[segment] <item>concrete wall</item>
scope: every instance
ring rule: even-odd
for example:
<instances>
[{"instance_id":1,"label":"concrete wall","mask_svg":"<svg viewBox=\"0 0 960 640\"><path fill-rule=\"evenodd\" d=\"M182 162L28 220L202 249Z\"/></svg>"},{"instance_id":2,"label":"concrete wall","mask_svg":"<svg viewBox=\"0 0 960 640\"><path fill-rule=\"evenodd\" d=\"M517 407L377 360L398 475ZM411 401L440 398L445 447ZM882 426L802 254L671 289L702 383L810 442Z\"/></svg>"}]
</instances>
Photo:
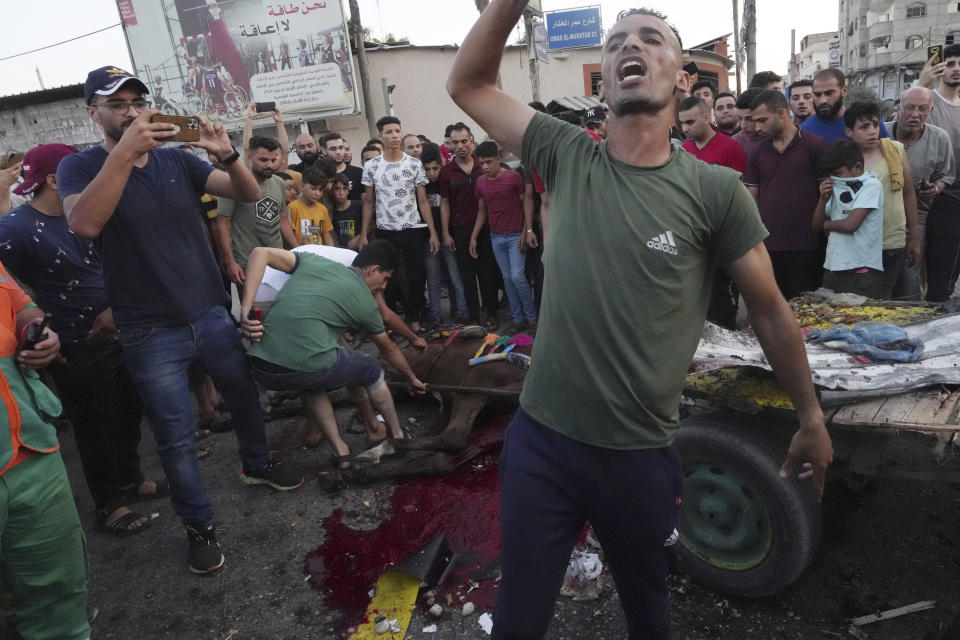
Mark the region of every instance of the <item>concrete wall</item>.
<instances>
[{"instance_id":1,"label":"concrete wall","mask_svg":"<svg viewBox=\"0 0 960 640\"><path fill-rule=\"evenodd\" d=\"M0 110L0 152L17 151L23 152L40 143L64 143L86 148L99 142L102 137L100 131L92 122L87 114L83 100L79 98L28 106Z\"/></svg>"}]
</instances>

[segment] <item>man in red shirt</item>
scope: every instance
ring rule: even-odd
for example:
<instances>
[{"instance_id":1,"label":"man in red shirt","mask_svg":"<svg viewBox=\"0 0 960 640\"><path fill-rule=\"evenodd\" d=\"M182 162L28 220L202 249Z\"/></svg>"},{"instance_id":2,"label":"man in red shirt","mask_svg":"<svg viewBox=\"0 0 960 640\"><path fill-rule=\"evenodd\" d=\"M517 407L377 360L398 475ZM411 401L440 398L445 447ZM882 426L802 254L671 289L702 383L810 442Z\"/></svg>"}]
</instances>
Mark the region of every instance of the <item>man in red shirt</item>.
<instances>
[{"instance_id":1,"label":"man in red shirt","mask_svg":"<svg viewBox=\"0 0 960 640\"><path fill-rule=\"evenodd\" d=\"M742 174L746 166L746 155L742 147L728 136L719 134L710 121L711 110L702 99L694 96L686 99L681 103L679 111L679 120L686 139L682 146L684 150L706 163L725 166Z\"/></svg>"},{"instance_id":2,"label":"man in red shirt","mask_svg":"<svg viewBox=\"0 0 960 640\"><path fill-rule=\"evenodd\" d=\"M711 110L701 98L694 96L684 100L680 105L678 118L686 138L681 148L708 164L715 164L725 166L743 175L746 165L746 154L742 146L727 135L721 135L710 120ZM739 291L733 281L723 268L718 265L715 269L710 301L707 316L708 320L729 329L735 329L738 311Z\"/></svg>"}]
</instances>

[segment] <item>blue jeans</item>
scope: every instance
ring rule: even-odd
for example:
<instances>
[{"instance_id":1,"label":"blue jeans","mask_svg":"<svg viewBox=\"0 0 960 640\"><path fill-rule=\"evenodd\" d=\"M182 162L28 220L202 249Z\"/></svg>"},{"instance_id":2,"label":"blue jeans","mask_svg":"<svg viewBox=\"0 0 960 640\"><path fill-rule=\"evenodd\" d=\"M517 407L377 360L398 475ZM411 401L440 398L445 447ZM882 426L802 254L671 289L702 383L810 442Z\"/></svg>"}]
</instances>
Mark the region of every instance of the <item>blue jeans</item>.
<instances>
[{"instance_id":1,"label":"blue jeans","mask_svg":"<svg viewBox=\"0 0 960 640\"><path fill-rule=\"evenodd\" d=\"M327 391L346 386L360 386L374 390L383 380L383 372L375 359L358 351L338 347L336 360L332 366L324 371L298 371L274 364L255 357L250 358L253 377L265 388L271 390L306 391L322 390Z\"/></svg>"},{"instance_id":2,"label":"blue jeans","mask_svg":"<svg viewBox=\"0 0 960 640\"><path fill-rule=\"evenodd\" d=\"M170 327L122 327L119 333L129 372L156 440L157 450L170 485L173 508L185 523L207 527L215 523L212 505L202 486L194 446L197 418L188 382L188 370L195 361L201 365L223 396L232 415L239 446L239 453L245 470L259 470L269 463L269 450L256 386L251 376L247 357L240 341L240 333L226 310L219 304L194 322Z\"/></svg>"},{"instance_id":3,"label":"blue jeans","mask_svg":"<svg viewBox=\"0 0 960 640\"><path fill-rule=\"evenodd\" d=\"M499 235L491 234L491 240L494 254L502 275L510 309L514 322L531 321L537 318L537 311L530 286L525 274L525 257L518 247L518 242L521 232Z\"/></svg>"},{"instance_id":4,"label":"blue jeans","mask_svg":"<svg viewBox=\"0 0 960 640\"><path fill-rule=\"evenodd\" d=\"M468 315L467 305L464 288L455 254L448 249L445 245L441 244L439 251L435 254L431 253L428 246L424 253L428 295L428 303L432 319L438 322L442 321L443 317L441 305L441 289L443 277L443 271L445 267L451 285L453 289L451 297L451 316L463 316Z\"/></svg>"}]
</instances>

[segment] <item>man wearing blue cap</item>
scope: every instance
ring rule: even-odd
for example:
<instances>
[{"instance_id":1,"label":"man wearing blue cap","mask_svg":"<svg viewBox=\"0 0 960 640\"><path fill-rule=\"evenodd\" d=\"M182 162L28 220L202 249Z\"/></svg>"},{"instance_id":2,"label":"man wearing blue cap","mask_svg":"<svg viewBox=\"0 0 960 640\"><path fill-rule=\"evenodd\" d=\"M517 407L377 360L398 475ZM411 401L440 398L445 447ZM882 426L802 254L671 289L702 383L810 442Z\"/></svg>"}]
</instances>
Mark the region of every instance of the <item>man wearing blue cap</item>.
<instances>
[{"instance_id":1,"label":"man wearing blue cap","mask_svg":"<svg viewBox=\"0 0 960 640\"><path fill-rule=\"evenodd\" d=\"M214 530L214 512L202 485L193 446L196 418L189 389L188 368L198 361L224 396L234 419L243 467L242 480L249 484L265 484L279 490L295 489L303 477L270 458L258 396L236 326L223 305L227 300L199 208L200 195L206 193L248 202L260 197L257 181L241 161L221 124L203 123L196 146L203 149L225 169L217 171L188 152L160 147L177 131L174 125L149 121L156 112L144 97L149 90L139 79L116 67L103 67L89 73L85 87L86 110L105 135L103 145L63 159L56 178L69 226L81 238L99 238L107 291L129 371L154 434L159 454L169 482L173 506L188 530L188 568L199 575L218 570L225 563Z\"/></svg>"}]
</instances>

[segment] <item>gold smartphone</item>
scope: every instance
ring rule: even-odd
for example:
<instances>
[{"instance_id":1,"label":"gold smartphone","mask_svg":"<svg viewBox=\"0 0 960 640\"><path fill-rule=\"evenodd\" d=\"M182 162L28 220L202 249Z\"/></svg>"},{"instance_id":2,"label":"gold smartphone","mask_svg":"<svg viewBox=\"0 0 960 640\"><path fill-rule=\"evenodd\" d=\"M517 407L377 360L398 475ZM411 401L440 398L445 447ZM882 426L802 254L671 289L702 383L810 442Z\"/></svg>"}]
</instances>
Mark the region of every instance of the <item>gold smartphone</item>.
<instances>
[{"instance_id":1,"label":"gold smartphone","mask_svg":"<svg viewBox=\"0 0 960 640\"><path fill-rule=\"evenodd\" d=\"M933 65L943 62L943 45L933 45L927 47L927 60L934 58L932 62Z\"/></svg>"},{"instance_id":2,"label":"gold smartphone","mask_svg":"<svg viewBox=\"0 0 960 640\"><path fill-rule=\"evenodd\" d=\"M151 118L151 123L166 123L173 124L179 127L179 131L171 137L164 138L165 141L192 142L199 141L200 128L201 124L199 118L192 116L185 116L154 114Z\"/></svg>"}]
</instances>

